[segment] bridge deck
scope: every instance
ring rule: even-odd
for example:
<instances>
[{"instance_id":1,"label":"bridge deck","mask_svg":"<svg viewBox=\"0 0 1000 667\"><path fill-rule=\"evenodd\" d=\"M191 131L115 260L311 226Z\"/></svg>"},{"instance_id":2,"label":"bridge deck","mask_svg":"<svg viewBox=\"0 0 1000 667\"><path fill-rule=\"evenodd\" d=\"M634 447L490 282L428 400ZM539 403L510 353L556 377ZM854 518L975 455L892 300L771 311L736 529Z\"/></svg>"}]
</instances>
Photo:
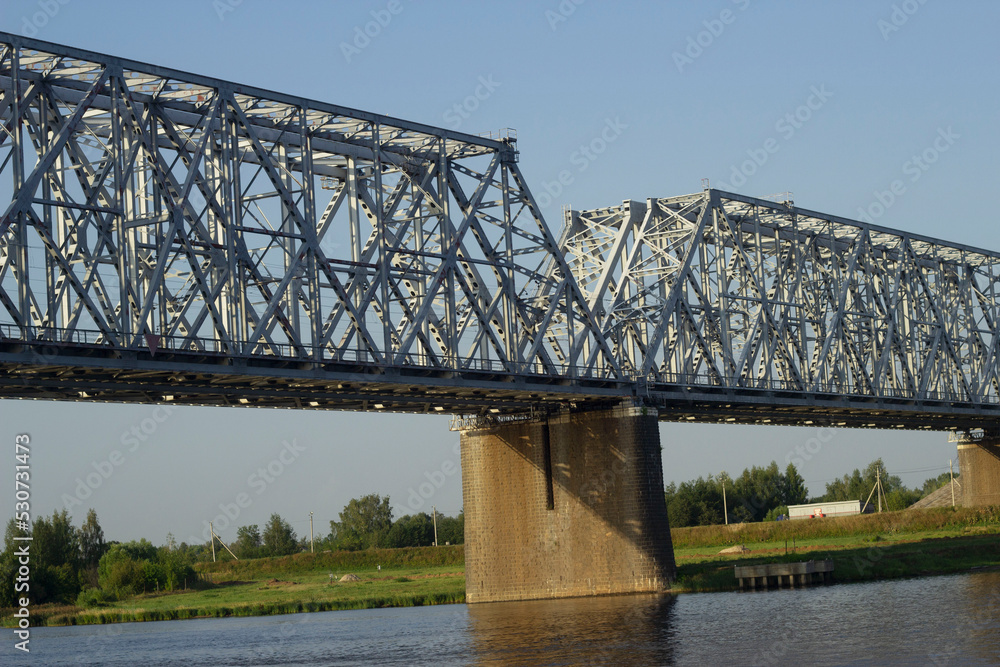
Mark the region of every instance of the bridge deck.
<instances>
[{"instance_id":1,"label":"bridge deck","mask_svg":"<svg viewBox=\"0 0 1000 667\"><path fill-rule=\"evenodd\" d=\"M962 430L994 427L1000 417L1000 404L966 404L938 398L847 396L830 391L808 394L781 386L735 389L697 384L698 378L678 378L674 384L559 378L546 375L510 374L499 368L434 369L418 366L382 367L360 357L320 364L302 358L271 356L246 359L197 350L117 351L106 346L44 342L27 344L19 340L0 338L0 398L304 409L492 416L564 409L593 409L636 399L657 407L660 421L926 430Z\"/></svg>"}]
</instances>

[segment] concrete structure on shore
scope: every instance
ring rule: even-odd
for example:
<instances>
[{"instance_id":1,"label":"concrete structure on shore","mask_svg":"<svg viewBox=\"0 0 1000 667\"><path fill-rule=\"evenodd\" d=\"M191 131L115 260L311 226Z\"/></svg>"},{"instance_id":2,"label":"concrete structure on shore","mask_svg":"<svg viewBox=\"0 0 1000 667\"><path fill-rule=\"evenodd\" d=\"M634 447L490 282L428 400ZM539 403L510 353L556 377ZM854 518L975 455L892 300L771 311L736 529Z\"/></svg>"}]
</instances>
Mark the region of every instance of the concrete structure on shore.
<instances>
[{"instance_id":1,"label":"concrete structure on shore","mask_svg":"<svg viewBox=\"0 0 1000 667\"><path fill-rule=\"evenodd\" d=\"M834 564L832 560L824 560L793 563L776 563L746 566L735 566L734 571L741 590L751 590L787 587L804 586L819 583L828 584L833 581Z\"/></svg>"}]
</instances>

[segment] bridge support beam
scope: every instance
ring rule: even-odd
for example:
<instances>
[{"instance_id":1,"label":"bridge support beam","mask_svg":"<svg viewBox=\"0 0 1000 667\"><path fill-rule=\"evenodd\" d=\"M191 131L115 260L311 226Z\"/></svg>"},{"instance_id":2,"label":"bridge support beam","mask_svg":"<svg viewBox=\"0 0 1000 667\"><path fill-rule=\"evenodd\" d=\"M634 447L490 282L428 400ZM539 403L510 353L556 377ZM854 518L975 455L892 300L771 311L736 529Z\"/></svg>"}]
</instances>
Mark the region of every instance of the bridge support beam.
<instances>
[{"instance_id":1,"label":"bridge support beam","mask_svg":"<svg viewBox=\"0 0 1000 667\"><path fill-rule=\"evenodd\" d=\"M461 450L465 520L466 598L469 603L661 591L668 588L675 572L664 494L657 412L649 408L625 406L606 410L558 414L547 418L462 431Z\"/></svg>"},{"instance_id":2,"label":"bridge support beam","mask_svg":"<svg viewBox=\"0 0 1000 667\"><path fill-rule=\"evenodd\" d=\"M959 443L958 450L960 473L960 482L962 490L962 505L967 506L1000 505L1000 437L990 437L982 441Z\"/></svg>"}]
</instances>

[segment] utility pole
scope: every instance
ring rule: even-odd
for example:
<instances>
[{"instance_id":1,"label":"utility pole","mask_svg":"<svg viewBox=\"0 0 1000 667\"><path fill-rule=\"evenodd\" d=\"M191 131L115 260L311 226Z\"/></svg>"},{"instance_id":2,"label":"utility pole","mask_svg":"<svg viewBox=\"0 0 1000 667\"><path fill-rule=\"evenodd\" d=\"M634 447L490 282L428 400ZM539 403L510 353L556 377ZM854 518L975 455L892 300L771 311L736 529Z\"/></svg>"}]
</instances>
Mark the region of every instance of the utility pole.
<instances>
[{"instance_id":1,"label":"utility pole","mask_svg":"<svg viewBox=\"0 0 1000 667\"><path fill-rule=\"evenodd\" d=\"M950 481L952 501L952 507L954 508L956 505L954 484L953 465L953 459L949 459L949 465Z\"/></svg>"},{"instance_id":2,"label":"utility pole","mask_svg":"<svg viewBox=\"0 0 1000 667\"><path fill-rule=\"evenodd\" d=\"M213 524L210 520L211 545L213 563L216 562L215 547L214 549L215 536Z\"/></svg>"},{"instance_id":3,"label":"utility pole","mask_svg":"<svg viewBox=\"0 0 1000 667\"><path fill-rule=\"evenodd\" d=\"M882 511L882 488L880 478L880 468L876 468L877 477L877 481L876 485L877 489L878 511L880 514Z\"/></svg>"},{"instance_id":4,"label":"utility pole","mask_svg":"<svg viewBox=\"0 0 1000 667\"><path fill-rule=\"evenodd\" d=\"M726 497L725 479L723 479L722 482L723 500L724 508L725 524L728 525L728 511Z\"/></svg>"},{"instance_id":5,"label":"utility pole","mask_svg":"<svg viewBox=\"0 0 1000 667\"><path fill-rule=\"evenodd\" d=\"M433 519L434 533L434 547L438 546L438 541L436 523L436 506L432 506Z\"/></svg>"},{"instance_id":6,"label":"utility pole","mask_svg":"<svg viewBox=\"0 0 1000 667\"><path fill-rule=\"evenodd\" d=\"M213 529L212 533L213 541L213 563L214 561L214 541L217 537L220 543L231 555L235 560L239 560L238 556L236 556L234 552L229 548L221 538L215 534ZM211 523L210 526L211 529Z\"/></svg>"},{"instance_id":7,"label":"utility pole","mask_svg":"<svg viewBox=\"0 0 1000 667\"><path fill-rule=\"evenodd\" d=\"M314 544L313 521L313 512L311 511L309 512L310 522L310 550L312 554L314 551Z\"/></svg>"}]
</instances>

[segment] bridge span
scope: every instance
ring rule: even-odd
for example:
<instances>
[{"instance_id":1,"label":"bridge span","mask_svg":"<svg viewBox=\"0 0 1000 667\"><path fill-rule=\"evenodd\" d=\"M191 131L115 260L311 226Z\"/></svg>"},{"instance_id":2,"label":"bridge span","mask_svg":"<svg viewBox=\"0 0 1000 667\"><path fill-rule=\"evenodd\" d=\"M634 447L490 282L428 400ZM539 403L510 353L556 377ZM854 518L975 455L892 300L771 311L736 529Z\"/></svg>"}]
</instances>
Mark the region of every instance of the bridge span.
<instances>
[{"instance_id":1,"label":"bridge span","mask_svg":"<svg viewBox=\"0 0 1000 667\"><path fill-rule=\"evenodd\" d=\"M517 136L510 130L485 138L51 43L0 34L0 398L437 413L461 415L470 601L663 589L673 575L656 420L974 431L991 435L969 445L987 453L1000 416L999 254L718 190L568 213L560 236L550 231L518 165ZM975 460L978 471L997 464L989 455Z\"/></svg>"}]
</instances>

